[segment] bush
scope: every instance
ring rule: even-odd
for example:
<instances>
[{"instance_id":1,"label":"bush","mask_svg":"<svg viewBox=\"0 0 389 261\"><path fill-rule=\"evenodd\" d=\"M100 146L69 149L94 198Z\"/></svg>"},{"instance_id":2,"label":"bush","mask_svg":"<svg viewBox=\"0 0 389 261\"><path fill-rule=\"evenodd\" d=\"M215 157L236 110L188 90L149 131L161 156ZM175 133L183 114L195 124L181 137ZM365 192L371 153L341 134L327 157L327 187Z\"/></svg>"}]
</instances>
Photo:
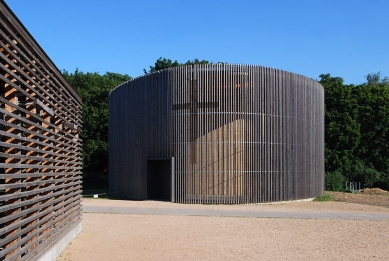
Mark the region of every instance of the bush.
<instances>
[{"instance_id":1,"label":"bush","mask_svg":"<svg viewBox=\"0 0 389 261\"><path fill-rule=\"evenodd\" d=\"M344 183L345 181L344 177L340 171L335 171L333 172L326 172L325 175L325 189L329 191L342 191L344 187Z\"/></svg>"},{"instance_id":2,"label":"bush","mask_svg":"<svg viewBox=\"0 0 389 261\"><path fill-rule=\"evenodd\" d=\"M380 172L371 167L366 166L360 162L355 163L357 164L352 165L349 171L350 172L349 176L348 181L361 182L364 188L371 188L377 186L382 183L381 176L382 176Z\"/></svg>"}]
</instances>

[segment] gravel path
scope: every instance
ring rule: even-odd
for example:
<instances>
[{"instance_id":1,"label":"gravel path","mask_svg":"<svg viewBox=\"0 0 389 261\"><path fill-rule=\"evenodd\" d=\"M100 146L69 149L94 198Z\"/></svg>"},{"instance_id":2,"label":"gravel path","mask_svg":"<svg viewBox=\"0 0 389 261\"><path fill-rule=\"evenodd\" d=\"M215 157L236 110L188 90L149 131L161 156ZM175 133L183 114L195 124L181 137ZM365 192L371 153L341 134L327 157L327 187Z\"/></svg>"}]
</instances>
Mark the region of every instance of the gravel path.
<instances>
[{"instance_id":1,"label":"gravel path","mask_svg":"<svg viewBox=\"0 0 389 261\"><path fill-rule=\"evenodd\" d=\"M79 260L389 260L389 220L350 220L328 219L300 219L240 217L189 216L92 213L83 213L83 231L59 257L59 261L70 260L74 261ZM317 213L326 212L370 214L389 214L389 208L369 206L349 203L335 202L297 202L285 204L259 205L238 205L232 206L218 205L185 205L166 202L142 201L124 201L84 199L84 206L97 206L170 209L175 209L245 211L282 211L291 212L300 211Z\"/></svg>"}]
</instances>

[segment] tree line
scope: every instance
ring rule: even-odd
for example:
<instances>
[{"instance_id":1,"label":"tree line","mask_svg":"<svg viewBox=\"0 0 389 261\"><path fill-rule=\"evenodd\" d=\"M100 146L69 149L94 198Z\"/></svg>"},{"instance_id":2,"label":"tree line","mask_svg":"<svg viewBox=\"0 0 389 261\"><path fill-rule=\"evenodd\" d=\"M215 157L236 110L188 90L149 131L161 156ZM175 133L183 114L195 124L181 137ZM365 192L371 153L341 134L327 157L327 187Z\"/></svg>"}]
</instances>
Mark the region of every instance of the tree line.
<instances>
[{"instance_id":1,"label":"tree line","mask_svg":"<svg viewBox=\"0 0 389 261\"><path fill-rule=\"evenodd\" d=\"M325 91L325 190L343 190L346 181L361 182L364 187L379 187L383 189L389 189L389 81L388 77L381 78L380 73L367 74L365 83L357 85L351 84L344 84L342 77L333 77L329 74L321 74L319 80ZM98 73L84 73L77 70L73 73L64 70L63 74L83 100L83 130L80 135L83 142L83 160L84 188L104 188L108 186L108 95L111 90L122 83L131 79L130 75L108 72L102 75ZM161 57L147 70L142 70L146 74L160 70L182 65L201 64L209 64L208 60L200 60L196 59L182 63Z\"/></svg>"},{"instance_id":2,"label":"tree line","mask_svg":"<svg viewBox=\"0 0 389 261\"><path fill-rule=\"evenodd\" d=\"M358 85L350 84L346 85L341 77L333 77L329 74L324 74L320 75L320 82L325 90L325 162L326 176L325 185L327 190L342 190L344 186L344 182L349 181L361 182L364 187L379 187L385 189L389 189L389 81L388 77L381 78L380 73L373 73L367 75L365 83Z\"/></svg>"},{"instance_id":3,"label":"tree line","mask_svg":"<svg viewBox=\"0 0 389 261\"><path fill-rule=\"evenodd\" d=\"M108 72L102 75L98 73L84 73L76 69L74 73L70 73L64 70L62 73L70 84L81 97L83 105L82 119L83 123L82 131L79 136L82 140L83 182L83 187L87 189L99 189L108 187L108 96L111 90L122 83L131 79L130 75L124 75L116 73Z\"/></svg>"}]
</instances>

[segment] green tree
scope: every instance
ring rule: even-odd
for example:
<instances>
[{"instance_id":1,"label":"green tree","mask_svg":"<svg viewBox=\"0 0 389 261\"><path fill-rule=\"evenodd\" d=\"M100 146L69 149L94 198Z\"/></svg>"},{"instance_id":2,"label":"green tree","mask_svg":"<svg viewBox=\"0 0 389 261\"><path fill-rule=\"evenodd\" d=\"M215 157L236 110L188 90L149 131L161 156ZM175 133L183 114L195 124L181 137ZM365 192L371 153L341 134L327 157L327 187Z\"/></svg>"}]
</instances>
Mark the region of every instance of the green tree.
<instances>
[{"instance_id":1,"label":"green tree","mask_svg":"<svg viewBox=\"0 0 389 261\"><path fill-rule=\"evenodd\" d=\"M387 77L381 80L380 73L368 74L366 78L366 83L357 86L351 85L345 85L342 78L338 77L332 77L328 74L320 75L321 79L320 82L323 86L325 90L325 136L326 189L338 189L341 182L339 175L343 176L345 181L354 181L361 182L365 187L378 186L385 189L389 189L389 82Z\"/></svg>"},{"instance_id":2,"label":"green tree","mask_svg":"<svg viewBox=\"0 0 389 261\"><path fill-rule=\"evenodd\" d=\"M320 82L325 90L325 155L326 171L342 171L343 173L355 162L354 151L358 146L360 141L360 125L357 121L358 110L356 97L352 93L353 85L345 85L342 78L338 77L331 77L330 74L322 74Z\"/></svg>"},{"instance_id":3,"label":"green tree","mask_svg":"<svg viewBox=\"0 0 389 261\"><path fill-rule=\"evenodd\" d=\"M73 74L63 70L63 75L80 96L83 103L83 130L79 136L83 141L83 162L84 182L84 186L101 186L105 184L97 184L96 177L90 177L90 173L107 175L108 165L108 95L111 90L122 83L131 79L129 75L124 75L108 72L103 75L96 73L86 73L80 72L77 68ZM87 181L92 180L91 183Z\"/></svg>"},{"instance_id":4,"label":"green tree","mask_svg":"<svg viewBox=\"0 0 389 261\"><path fill-rule=\"evenodd\" d=\"M360 123L361 135L360 143L355 154L364 164L368 168L378 171L382 175L372 175L377 178L372 183L378 183L381 181L386 184L385 188L388 188L389 177L389 92L389 83L387 77L381 80L379 72L376 74L369 74L366 78L367 82L354 88L353 92L355 93L358 101L358 122Z\"/></svg>"},{"instance_id":5,"label":"green tree","mask_svg":"<svg viewBox=\"0 0 389 261\"><path fill-rule=\"evenodd\" d=\"M206 64L208 64L210 63L206 60L198 60L197 58L191 61L192 60L189 60L185 63L178 63L176 59L174 62L172 60L160 57L155 63L155 65L150 67L149 71L147 73L146 69L142 69L145 74L150 73L157 72L155 71L166 69L183 65Z\"/></svg>"},{"instance_id":6,"label":"green tree","mask_svg":"<svg viewBox=\"0 0 389 261\"><path fill-rule=\"evenodd\" d=\"M360 182L362 183L364 187L372 187L376 185L380 182L381 178L381 173L370 167L366 167L362 162L357 162L356 164L351 167L350 172L352 173L353 181Z\"/></svg>"},{"instance_id":7,"label":"green tree","mask_svg":"<svg viewBox=\"0 0 389 261\"><path fill-rule=\"evenodd\" d=\"M371 73L366 76L367 84L367 85L372 86L389 86L389 78L385 76L382 80L381 77L380 72L377 73Z\"/></svg>"}]
</instances>

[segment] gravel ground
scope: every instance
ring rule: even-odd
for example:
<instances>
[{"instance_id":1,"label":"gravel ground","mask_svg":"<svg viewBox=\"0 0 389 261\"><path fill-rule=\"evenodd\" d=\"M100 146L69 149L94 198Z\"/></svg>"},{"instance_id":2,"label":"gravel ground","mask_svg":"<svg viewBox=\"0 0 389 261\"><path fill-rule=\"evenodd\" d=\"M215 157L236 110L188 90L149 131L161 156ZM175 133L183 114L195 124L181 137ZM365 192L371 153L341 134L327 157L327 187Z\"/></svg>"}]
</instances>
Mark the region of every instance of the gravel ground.
<instances>
[{"instance_id":1,"label":"gravel ground","mask_svg":"<svg viewBox=\"0 0 389 261\"><path fill-rule=\"evenodd\" d=\"M79 260L389 260L389 221L338 220L322 219L294 219L270 218L181 216L83 213L83 231L69 246L57 260L61 261L70 260L74 261ZM389 213L389 208L341 202L296 202L284 204L252 205L186 205L152 201L131 201L84 199L82 204L90 206L108 206L158 208L224 209L290 211L344 212L351 213Z\"/></svg>"}]
</instances>

